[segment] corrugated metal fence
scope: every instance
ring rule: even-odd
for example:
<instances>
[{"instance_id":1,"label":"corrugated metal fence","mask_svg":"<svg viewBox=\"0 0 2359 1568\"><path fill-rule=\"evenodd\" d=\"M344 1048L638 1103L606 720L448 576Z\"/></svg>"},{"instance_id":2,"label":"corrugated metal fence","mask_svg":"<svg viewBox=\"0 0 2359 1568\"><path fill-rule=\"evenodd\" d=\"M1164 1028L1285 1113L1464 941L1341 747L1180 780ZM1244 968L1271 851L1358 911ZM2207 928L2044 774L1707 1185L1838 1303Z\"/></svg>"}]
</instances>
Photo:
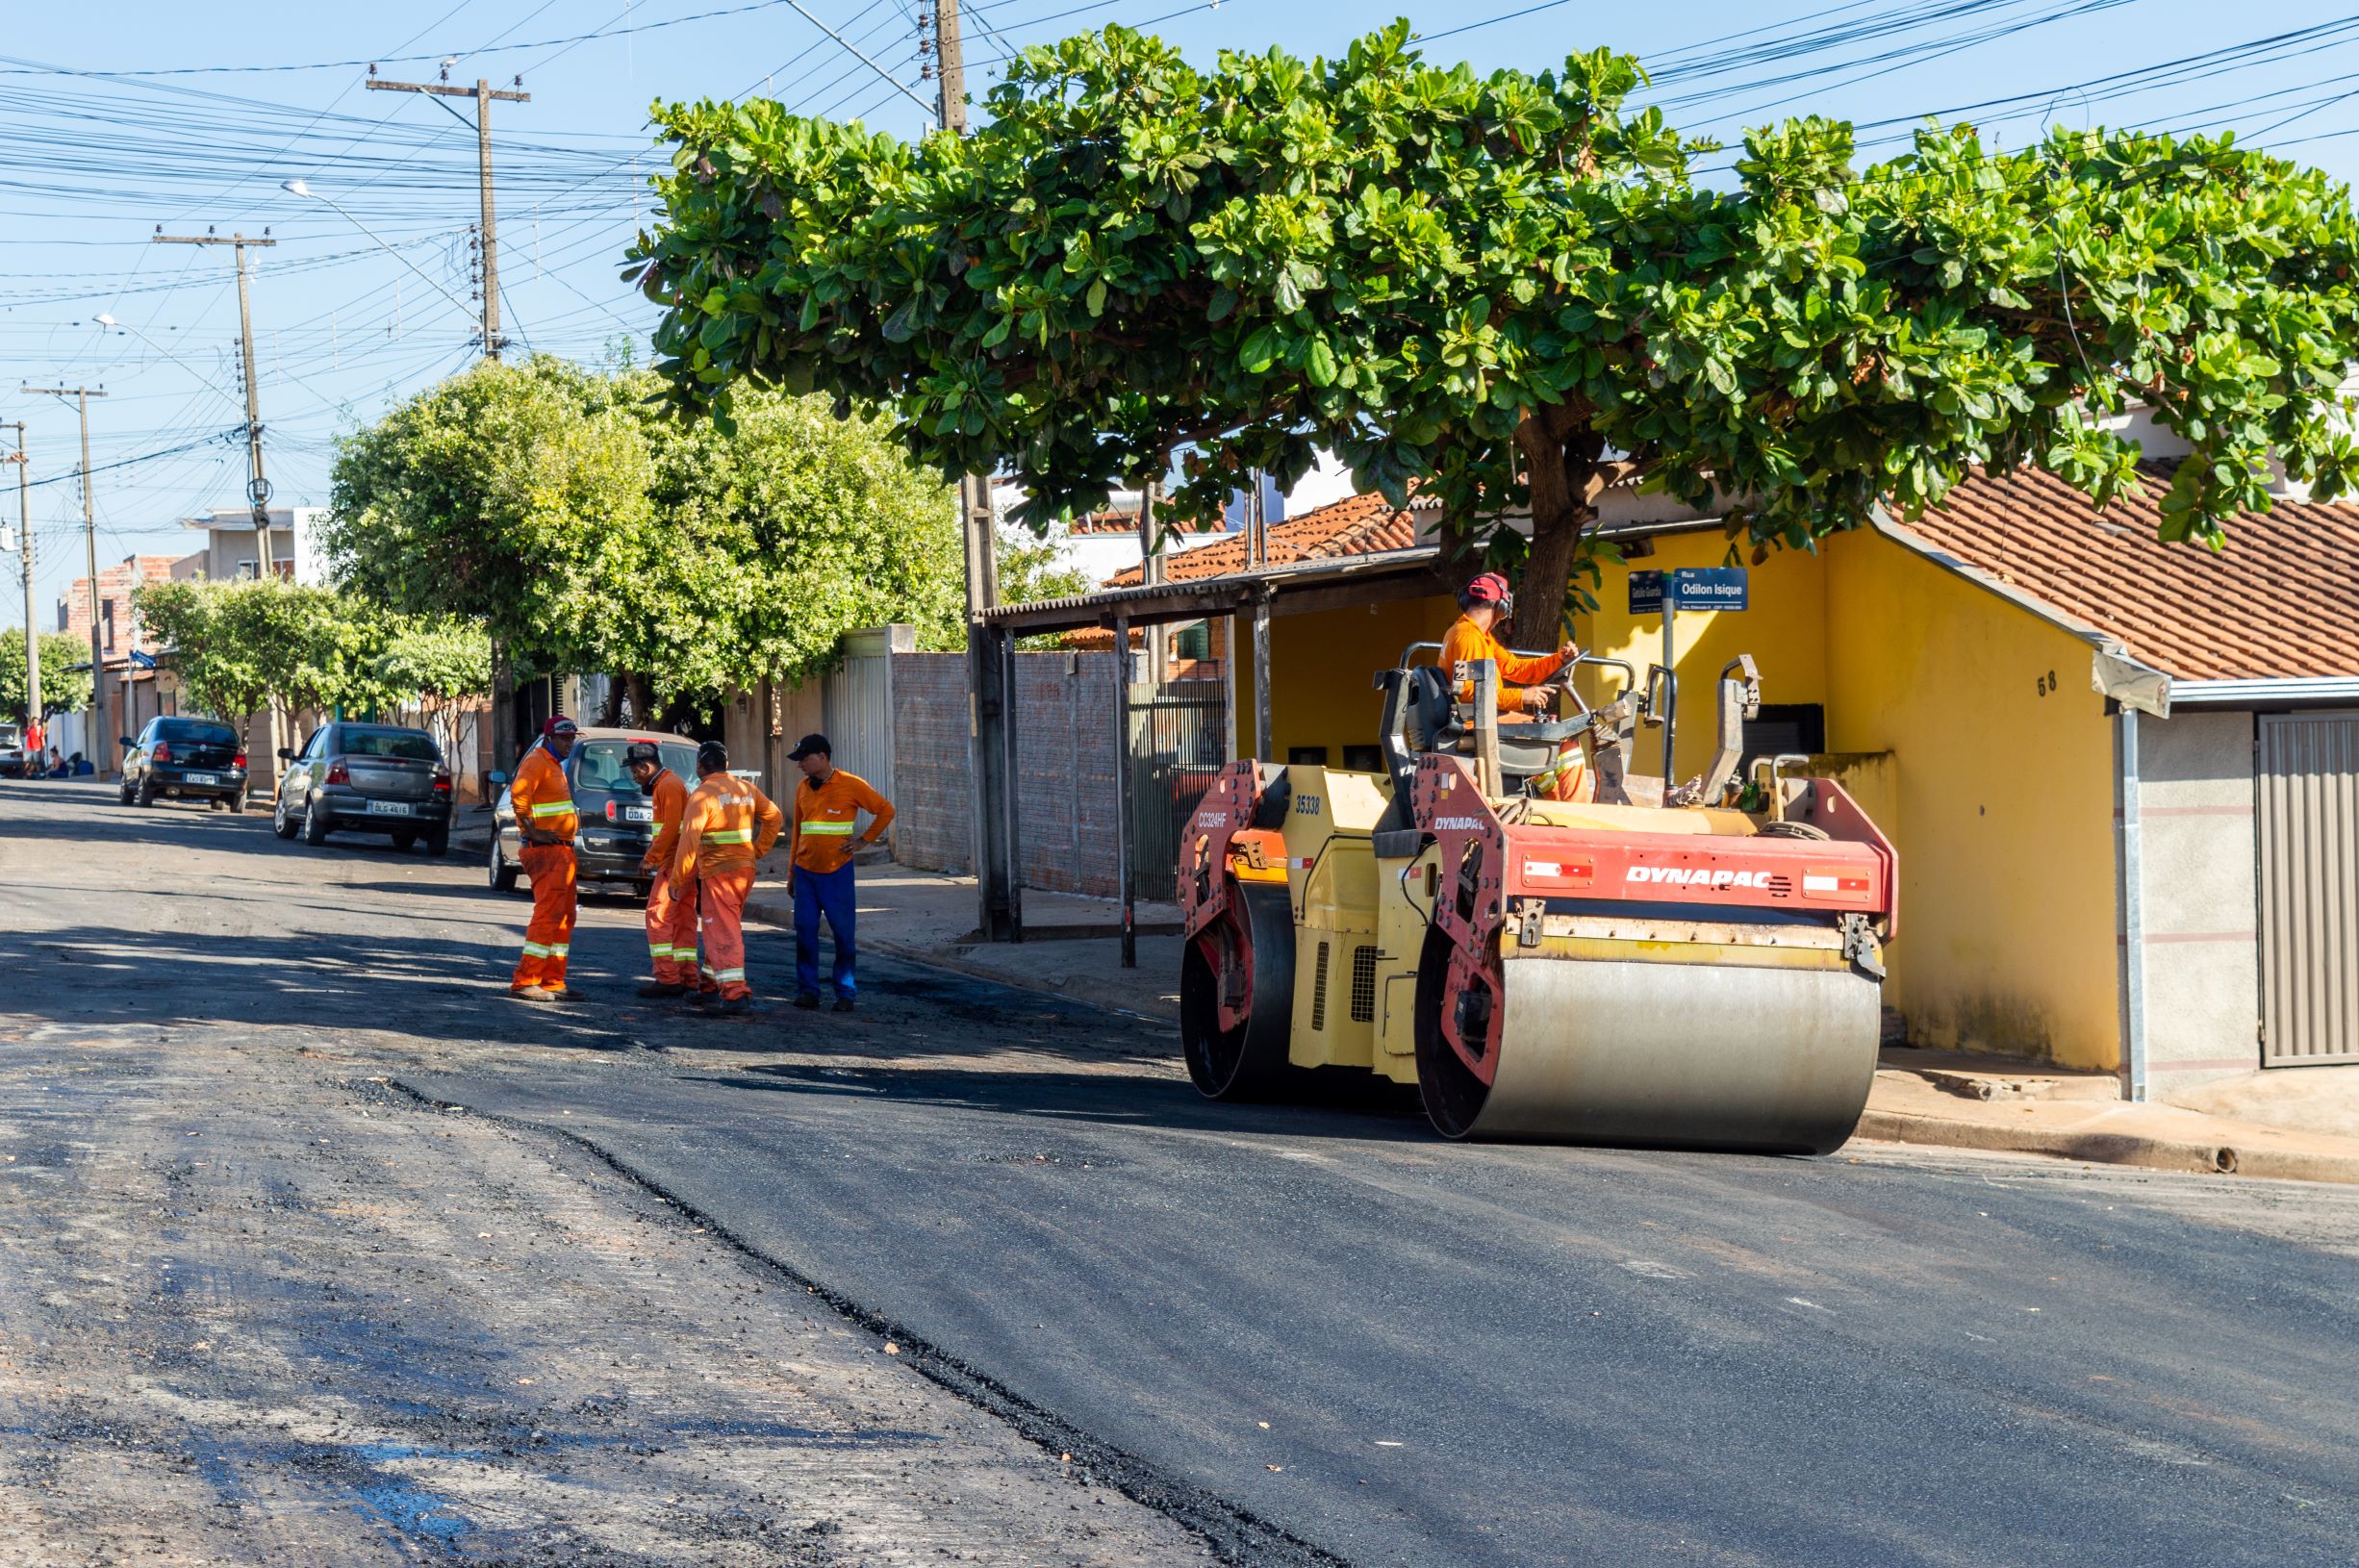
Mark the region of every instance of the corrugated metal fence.
<instances>
[{"instance_id":1,"label":"corrugated metal fence","mask_svg":"<svg viewBox=\"0 0 2359 1568\"><path fill-rule=\"evenodd\" d=\"M910 627L895 626L857 632L845 637L845 659L823 679L823 729L831 743L833 763L866 779L888 799L896 800L894 653L906 653L913 643ZM791 750L799 736L788 736L786 749Z\"/></svg>"},{"instance_id":2,"label":"corrugated metal fence","mask_svg":"<svg viewBox=\"0 0 2359 1568\"><path fill-rule=\"evenodd\" d=\"M2264 1066L2283 1066L2359 1062L2359 714L2263 715L2259 721L2259 831Z\"/></svg>"}]
</instances>

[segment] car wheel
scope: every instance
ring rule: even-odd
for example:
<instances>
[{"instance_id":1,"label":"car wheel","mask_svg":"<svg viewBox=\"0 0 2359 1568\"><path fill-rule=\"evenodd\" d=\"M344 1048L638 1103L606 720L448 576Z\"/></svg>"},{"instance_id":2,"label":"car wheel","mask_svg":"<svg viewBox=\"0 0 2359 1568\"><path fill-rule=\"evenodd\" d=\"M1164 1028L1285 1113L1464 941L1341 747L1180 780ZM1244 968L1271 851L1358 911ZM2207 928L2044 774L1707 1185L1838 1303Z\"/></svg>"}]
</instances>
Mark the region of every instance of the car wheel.
<instances>
[{"instance_id":1,"label":"car wheel","mask_svg":"<svg viewBox=\"0 0 2359 1568\"><path fill-rule=\"evenodd\" d=\"M443 858L447 854L449 844L449 828L445 825L429 830L424 840L426 855L431 858Z\"/></svg>"},{"instance_id":2,"label":"car wheel","mask_svg":"<svg viewBox=\"0 0 2359 1568\"><path fill-rule=\"evenodd\" d=\"M296 827L288 811L286 797L282 794L274 799L272 821L272 828L275 836L282 840L292 840L295 835Z\"/></svg>"},{"instance_id":3,"label":"car wheel","mask_svg":"<svg viewBox=\"0 0 2359 1568\"><path fill-rule=\"evenodd\" d=\"M142 778L136 795L136 804L142 808L149 808L153 806L156 797L156 788L152 775Z\"/></svg>"},{"instance_id":4,"label":"car wheel","mask_svg":"<svg viewBox=\"0 0 2359 1568\"><path fill-rule=\"evenodd\" d=\"M416 846L417 836L415 831L403 830L393 832L391 836L393 846L396 852L406 853Z\"/></svg>"},{"instance_id":5,"label":"car wheel","mask_svg":"<svg viewBox=\"0 0 2359 1568\"><path fill-rule=\"evenodd\" d=\"M518 880L519 868L509 865L504 859L496 827L492 838L489 854L489 884L493 891L503 894L514 892Z\"/></svg>"},{"instance_id":6,"label":"car wheel","mask_svg":"<svg viewBox=\"0 0 2359 1568\"><path fill-rule=\"evenodd\" d=\"M118 791L118 803L127 807L133 804L134 799L132 786L127 775L123 780Z\"/></svg>"},{"instance_id":7,"label":"car wheel","mask_svg":"<svg viewBox=\"0 0 2359 1568\"><path fill-rule=\"evenodd\" d=\"M329 835L328 820L315 800L310 804L304 815L302 826L302 838L306 845L317 847L325 844Z\"/></svg>"},{"instance_id":8,"label":"car wheel","mask_svg":"<svg viewBox=\"0 0 2359 1568\"><path fill-rule=\"evenodd\" d=\"M234 795L223 798L222 803L225 809L231 814L244 814L247 803L245 792L241 791Z\"/></svg>"}]
</instances>

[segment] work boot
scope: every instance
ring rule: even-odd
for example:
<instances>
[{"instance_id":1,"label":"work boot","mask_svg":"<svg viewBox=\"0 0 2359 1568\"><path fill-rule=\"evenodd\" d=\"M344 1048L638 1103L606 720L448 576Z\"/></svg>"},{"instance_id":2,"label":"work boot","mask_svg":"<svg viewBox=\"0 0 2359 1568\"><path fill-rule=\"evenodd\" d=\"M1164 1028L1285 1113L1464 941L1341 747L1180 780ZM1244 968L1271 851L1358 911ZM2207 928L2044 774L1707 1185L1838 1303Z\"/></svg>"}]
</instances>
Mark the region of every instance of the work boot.
<instances>
[{"instance_id":1,"label":"work boot","mask_svg":"<svg viewBox=\"0 0 2359 1568\"><path fill-rule=\"evenodd\" d=\"M802 992L796 997L794 1004L797 1008L804 1010L816 1010L820 1004L820 999L816 993Z\"/></svg>"},{"instance_id":2,"label":"work boot","mask_svg":"<svg viewBox=\"0 0 2359 1568\"><path fill-rule=\"evenodd\" d=\"M854 999L849 996L839 996L833 1003L832 1011L839 1013L850 1013L854 1011Z\"/></svg>"},{"instance_id":3,"label":"work boot","mask_svg":"<svg viewBox=\"0 0 2359 1568\"><path fill-rule=\"evenodd\" d=\"M558 999L550 993L537 984L524 986L512 986L510 993L512 998L519 1000L536 1003L547 1003Z\"/></svg>"},{"instance_id":4,"label":"work boot","mask_svg":"<svg viewBox=\"0 0 2359 1568\"><path fill-rule=\"evenodd\" d=\"M665 981L648 981L637 986L637 995L642 998L650 999L678 997L686 994L688 988L681 983Z\"/></svg>"},{"instance_id":5,"label":"work boot","mask_svg":"<svg viewBox=\"0 0 2359 1568\"><path fill-rule=\"evenodd\" d=\"M750 997L724 998L715 1010L717 1014L722 1016L742 1017L752 1015L754 1008Z\"/></svg>"},{"instance_id":6,"label":"work boot","mask_svg":"<svg viewBox=\"0 0 2359 1568\"><path fill-rule=\"evenodd\" d=\"M701 1008L708 1007L719 999L719 992L700 989L687 991L688 1001L694 1006Z\"/></svg>"}]
</instances>

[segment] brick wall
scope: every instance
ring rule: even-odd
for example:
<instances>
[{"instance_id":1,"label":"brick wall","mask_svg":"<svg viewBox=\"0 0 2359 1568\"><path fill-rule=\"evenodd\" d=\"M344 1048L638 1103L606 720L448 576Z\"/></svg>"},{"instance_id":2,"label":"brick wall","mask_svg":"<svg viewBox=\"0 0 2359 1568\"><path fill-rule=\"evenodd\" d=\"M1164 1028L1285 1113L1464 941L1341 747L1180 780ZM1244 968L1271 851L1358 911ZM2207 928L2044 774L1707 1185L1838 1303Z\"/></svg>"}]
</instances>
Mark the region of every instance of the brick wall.
<instances>
[{"instance_id":1,"label":"brick wall","mask_svg":"<svg viewBox=\"0 0 2359 1568\"><path fill-rule=\"evenodd\" d=\"M1111 653L1016 653L1017 832L1023 884L1034 888L1114 898L1119 890L1114 826L1115 810L1114 663ZM896 856L902 864L963 874L971 872L973 803L964 654L920 653L895 657Z\"/></svg>"}]
</instances>

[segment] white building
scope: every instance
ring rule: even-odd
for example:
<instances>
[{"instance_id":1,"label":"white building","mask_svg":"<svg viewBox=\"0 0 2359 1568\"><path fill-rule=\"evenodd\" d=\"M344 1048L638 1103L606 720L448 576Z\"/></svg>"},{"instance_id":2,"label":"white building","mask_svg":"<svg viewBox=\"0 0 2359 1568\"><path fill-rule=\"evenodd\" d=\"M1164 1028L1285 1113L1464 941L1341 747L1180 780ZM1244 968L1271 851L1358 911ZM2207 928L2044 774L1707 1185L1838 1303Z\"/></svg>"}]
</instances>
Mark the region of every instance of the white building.
<instances>
[{"instance_id":1,"label":"white building","mask_svg":"<svg viewBox=\"0 0 2359 1568\"><path fill-rule=\"evenodd\" d=\"M249 507L214 508L202 515L181 519L183 527L204 531L207 539L196 550L174 565L173 576L184 579L200 577L219 582L249 579L260 575L259 533ZM328 510L324 507L272 507L268 509L270 556L274 572L301 584L320 584L326 577L317 547L318 528Z\"/></svg>"}]
</instances>

